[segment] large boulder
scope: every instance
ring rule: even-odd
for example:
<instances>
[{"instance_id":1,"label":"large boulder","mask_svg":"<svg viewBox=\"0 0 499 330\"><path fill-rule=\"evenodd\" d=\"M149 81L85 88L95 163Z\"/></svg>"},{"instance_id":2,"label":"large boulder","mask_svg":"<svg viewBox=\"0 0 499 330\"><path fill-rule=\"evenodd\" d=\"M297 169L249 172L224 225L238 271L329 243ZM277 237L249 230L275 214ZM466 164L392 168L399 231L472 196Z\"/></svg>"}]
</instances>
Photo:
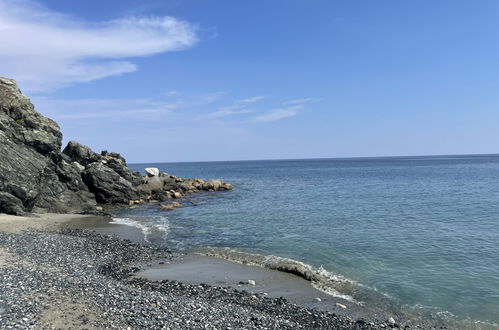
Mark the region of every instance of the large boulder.
<instances>
[{"instance_id":1,"label":"large boulder","mask_svg":"<svg viewBox=\"0 0 499 330\"><path fill-rule=\"evenodd\" d=\"M74 161L84 166L86 166L90 164L101 160L102 156L96 153L86 146L74 141L70 141L64 149L63 153L70 157L72 161Z\"/></svg>"},{"instance_id":2,"label":"large boulder","mask_svg":"<svg viewBox=\"0 0 499 330\"><path fill-rule=\"evenodd\" d=\"M6 192L0 191L0 209L4 213L10 214L21 215L25 213L24 208L24 206L22 200L11 194Z\"/></svg>"},{"instance_id":3,"label":"large boulder","mask_svg":"<svg viewBox=\"0 0 499 330\"><path fill-rule=\"evenodd\" d=\"M159 176L160 173L158 168L145 168L146 175L150 177Z\"/></svg>"},{"instance_id":4,"label":"large boulder","mask_svg":"<svg viewBox=\"0 0 499 330\"><path fill-rule=\"evenodd\" d=\"M0 212L12 214L22 214L26 212L45 212L78 213L93 211L96 203L95 199L81 179L78 168L69 158L65 158L60 151L62 136L58 124L36 112L29 99L21 93L14 80L0 77Z\"/></svg>"},{"instance_id":5,"label":"large boulder","mask_svg":"<svg viewBox=\"0 0 499 330\"><path fill-rule=\"evenodd\" d=\"M122 177L112 169L108 167L102 162L95 162L87 167L82 173L83 180L91 192L95 195L96 199L99 203L127 203L131 200L139 199L139 194L136 188L128 181Z\"/></svg>"},{"instance_id":6,"label":"large boulder","mask_svg":"<svg viewBox=\"0 0 499 330\"><path fill-rule=\"evenodd\" d=\"M141 184L143 179L141 174L137 171L132 171L126 166L126 162L123 157L118 155L117 157L111 155L116 153L111 153L103 158L105 162L106 166L112 169L127 181L131 182L133 186L137 186Z\"/></svg>"},{"instance_id":7,"label":"large boulder","mask_svg":"<svg viewBox=\"0 0 499 330\"><path fill-rule=\"evenodd\" d=\"M150 177L148 176L143 179L143 183L142 184L138 186L139 192L140 191L148 195L150 195L158 193L164 190L164 179L158 176L154 176Z\"/></svg>"},{"instance_id":8,"label":"large boulder","mask_svg":"<svg viewBox=\"0 0 499 330\"><path fill-rule=\"evenodd\" d=\"M71 160L85 167L96 162L102 161L105 165L113 170L126 180L131 182L135 186L142 184L142 177L139 172L130 170L126 165L126 161L119 153L103 151L99 154L98 154L88 147L75 141L70 141L63 151L63 153L70 157Z\"/></svg>"}]
</instances>

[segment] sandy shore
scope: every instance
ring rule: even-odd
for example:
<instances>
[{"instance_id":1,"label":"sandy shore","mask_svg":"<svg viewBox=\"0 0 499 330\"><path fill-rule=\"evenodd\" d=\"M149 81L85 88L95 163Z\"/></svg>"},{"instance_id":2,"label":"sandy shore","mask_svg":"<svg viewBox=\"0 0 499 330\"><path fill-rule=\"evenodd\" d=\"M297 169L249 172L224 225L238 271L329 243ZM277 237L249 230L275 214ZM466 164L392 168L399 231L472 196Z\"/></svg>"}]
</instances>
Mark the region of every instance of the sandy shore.
<instances>
[{"instance_id":1,"label":"sandy shore","mask_svg":"<svg viewBox=\"0 0 499 330\"><path fill-rule=\"evenodd\" d=\"M54 230L59 229L61 225L72 223L75 221L87 221L92 219L103 218L91 215L67 214L47 214L34 214L28 217L8 215L6 214L0 214L0 232L19 233L29 228L33 229Z\"/></svg>"},{"instance_id":2,"label":"sandy shore","mask_svg":"<svg viewBox=\"0 0 499 330\"><path fill-rule=\"evenodd\" d=\"M246 291L252 294L259 294L271 298L284 298L289 302L300 306L317 310L326 311L354 319L371 319L386 320L392 316L380 310L370 309L348 300L328 294L314 288L309 281L295 275L260 267L245 265L213 257L193 254L179 256L167 263L153 264L135 275L139 277L157 281L164 280L175 280L193 284L207 284L213 286L229 287L241 291Z\"/></svg>"},{"instance_id":3,"label":"sandy shore","mask_svg":"<svg viewBox=\"0 0 499 330\"><path fill-rule=\"evenodd\" d=\"M18 217L0 215L0 275L2 279L0 290L0 328L102 328L241 329L375 329L391 327L384 319L376 320L349 304L346 311L335 305L336 300L311 288L306 281L289 274L236 264L224 260L197 256L176 256L165 250L106 235L108 218L76 215L49 215ZM92 227L92 223L100 228L101 234L72 227ZM248 283L248 278L256 281L254 286ZM430 328L413 325L413 329ZM366 320L358 320L361 316L369 316Z\"/></svg>"}]
</instances>

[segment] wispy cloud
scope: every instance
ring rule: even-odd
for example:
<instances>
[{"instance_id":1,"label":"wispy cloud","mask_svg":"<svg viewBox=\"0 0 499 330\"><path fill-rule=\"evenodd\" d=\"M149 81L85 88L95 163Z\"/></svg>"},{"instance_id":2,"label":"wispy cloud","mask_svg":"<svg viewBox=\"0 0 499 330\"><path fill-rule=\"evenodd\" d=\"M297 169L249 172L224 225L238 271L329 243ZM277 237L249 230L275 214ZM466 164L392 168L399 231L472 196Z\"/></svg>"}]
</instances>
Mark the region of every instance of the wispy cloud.
<instances>
[{"instance_id":1,"label":"wispy cloud","mask_svg":"<svg viewBox=\"0 0 499 330\"><path fill-rule=\"evenodd\" d=\"M257 102L265 98L262 96L256 96L254 97L248 98L235 101L235 104L245 104Z\"/></svg>"},{"instance_id":2,"label":"wispy cloud","mask_svg":"<svg viewBox=\"0 0 499 330\"><path fill-rule=\"evenodd\" d=\"M185 49L197 43L196 27L189 23L172 17L126 17L98 23L84 21L52 11L33 1L25 0L0 0L0 43L2 47L0 54L0 72L4 75L17 79L26 90L34 92L54 89L79 82L85 82L135 71L138 67L128 59Z\"/></svg>"},{"instance_id":3,"label":"wispy cloud","mask_svg":"<svg viewBox=\"0 0 499 330\"><path fill-rule=\"evenodd\" d=\"M198 101L194 102L197 104L204 105L213 103L221 99L227 92L223 91L217 91L219 92L214 92L202 94L199 98Z\"/></svg>"},{"instance_id":4,"label":"wispy cloud","mask_svg":"<svg viewBox=\"0 0 499 330\"><path fill-rule=\"evenodd\" d=\"M231 105L227 106L221 107L216 111L207 114L199 117L199 119L208 118L219 118L231 115L245 114L250 113L255 111L247 108L248 105L259 101L263 99L263 96L254 96L254 97L237 100L233 101Z\"/></svg>"},{"instance_id":5,"label":"wispy cloud","mask_svg":"<svg viewBox=\"0 0 499 330\"><path fill-rule=\"evenodd\" d=\"M180 95L180 92L176 90L169 90L164 93L165 96L172 97L176 97Z\"/></svg>"},{"instance_id":6,"label":"wispy cloud","mask_svg":"<svg viewBox=\"0 0 499 330\"><path fill-rule=\"evenodd\" d=\"M273 109L265 113L255 117L250 121L254 122L270 122L279 120L295 116L302 107L300 106L290 106L292 107Z\"/></svg>"},{"instance_id":7,"label":"wispy cloud","mask_svg":"<svg viewBox=\"0 0 499 330\"><path fill-rule=\"evenodd\" d=\"M205 107L220 99L227 92L215 92L190 95L175 91L174 93L167 93L155 99L149 98L106 99L102 98L76 99L59 99L47 96L38 95L32 96L32 101L38 111L56 120L75 119L109 118L114 120L127 119L153 120L164 119L175 113L179 114L184 112L188 116L192 116L192 111L199 107Z\"/></svg>"},{"instance_id":8,"label":"wispy cloud","mask_svg":"<svg viewBox=\"0 0 499 330\"><path fill-rule=\"evenodd\" d=\"M205 116L207 118L218 118L227 116L232 115L242 114L251 113L255 111L248 109L236 110L229 108L231 107L226 107L224 108L220 108L220 109Z\"/></svg>"},{"instance_id":9,"label":"wispy cloud","mask_svg":"<svg viewBox=\"0 0 499 330\"><path fill-rule=\"evenodd\" d=\"M133 119L154 120L163 118L179 107L178 103L155 101L147 99L86 99L66 100L54 99L47 97L34 97L32 100L38 111L51 118L56 120L75 119L90 119L105 118L114 120L129 119Z\"/></svg>"},{"instance_id":10,"label":"wispy cloud","mask_svg":"<svg viewBox=\"0 0 499 330\"><path fill-rule=\"evenodd\" d=\"M307 103L317 101L317 99L313 98L298 98L300 99L295 99L283 102L283 105L294 105Z\"/></svg>"}]
</instances>

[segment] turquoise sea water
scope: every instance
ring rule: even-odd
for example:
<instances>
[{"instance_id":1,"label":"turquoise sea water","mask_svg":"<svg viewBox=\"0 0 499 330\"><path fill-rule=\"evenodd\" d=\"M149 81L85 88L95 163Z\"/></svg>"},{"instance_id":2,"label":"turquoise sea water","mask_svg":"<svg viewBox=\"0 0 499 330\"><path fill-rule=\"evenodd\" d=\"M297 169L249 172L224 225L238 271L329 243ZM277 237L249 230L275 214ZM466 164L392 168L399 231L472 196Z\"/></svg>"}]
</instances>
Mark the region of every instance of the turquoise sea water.
<instances>
[{"instance_id":1,"label":"turquoise sea water","mask_svg":"<svg viewBox=\"0 0 499 330\"><path fill-rule=\"evenodd\" d=\"M214 247L289 258L311 265L316 269L354 281L348 285L339 285L335 290L365 304L376 304L388 309L400 310L411 314L456 321L471 328L489 328L499 323L499 155L481 155L477 156L450 156L264 161L140 164L130 165L139 171L146 167L157 167L162 171L182 177L220 178L235 185L234 191L190 195L197 205L184 201L184 207L171 212L160 211L155 205L124 211L116 217L116 221L142 228L148 239L169 248L185 251Z\"/></svg>"}]
</instances>

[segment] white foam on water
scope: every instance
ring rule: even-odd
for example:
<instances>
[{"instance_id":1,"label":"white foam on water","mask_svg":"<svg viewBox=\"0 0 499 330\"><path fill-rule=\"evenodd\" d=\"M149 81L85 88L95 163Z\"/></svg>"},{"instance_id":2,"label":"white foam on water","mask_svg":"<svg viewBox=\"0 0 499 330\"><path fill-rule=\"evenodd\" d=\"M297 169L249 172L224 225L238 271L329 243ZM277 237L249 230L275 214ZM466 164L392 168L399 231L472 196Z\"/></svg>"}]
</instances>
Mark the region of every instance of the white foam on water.
<instances>
[{"instance_id":1,"label":"white foam on water","mask_svg":"<svg viewBox=\"0 0 499 330\"><path fill-rule=\"evenodd\" d=\"M269 255L263 255L252 253L243 252L235 249L227 248L210 248L196 252L197 254L225 259L231 261L250 266L256 266L293 274L311 282L313 287L327 294L347 300L353 303L361 304L351 296L340 292L337 287L356 285L356 282L340 275L331 273L322 267L316 268L308 264L293 259Z\"/></svg>"},{"instance_id":2,"label":"white foam on water","mask_svg":"<svg viewBox=\"0 0 499 330\"><path fill-rule=\"evenodd\" d=\"M125 218L113 217L110 223L111 224L123 225L136 228L141 230L144 236L144 240L150 244L149 238L148 240L149 235L155 231L163 232L166 236L169 232L170 227L168 221L166 217L160 217L159 220L163 223L155 223L149 224L144 222L144 218L141 222L139 219Z\"/></svg>"}]
</instances>

